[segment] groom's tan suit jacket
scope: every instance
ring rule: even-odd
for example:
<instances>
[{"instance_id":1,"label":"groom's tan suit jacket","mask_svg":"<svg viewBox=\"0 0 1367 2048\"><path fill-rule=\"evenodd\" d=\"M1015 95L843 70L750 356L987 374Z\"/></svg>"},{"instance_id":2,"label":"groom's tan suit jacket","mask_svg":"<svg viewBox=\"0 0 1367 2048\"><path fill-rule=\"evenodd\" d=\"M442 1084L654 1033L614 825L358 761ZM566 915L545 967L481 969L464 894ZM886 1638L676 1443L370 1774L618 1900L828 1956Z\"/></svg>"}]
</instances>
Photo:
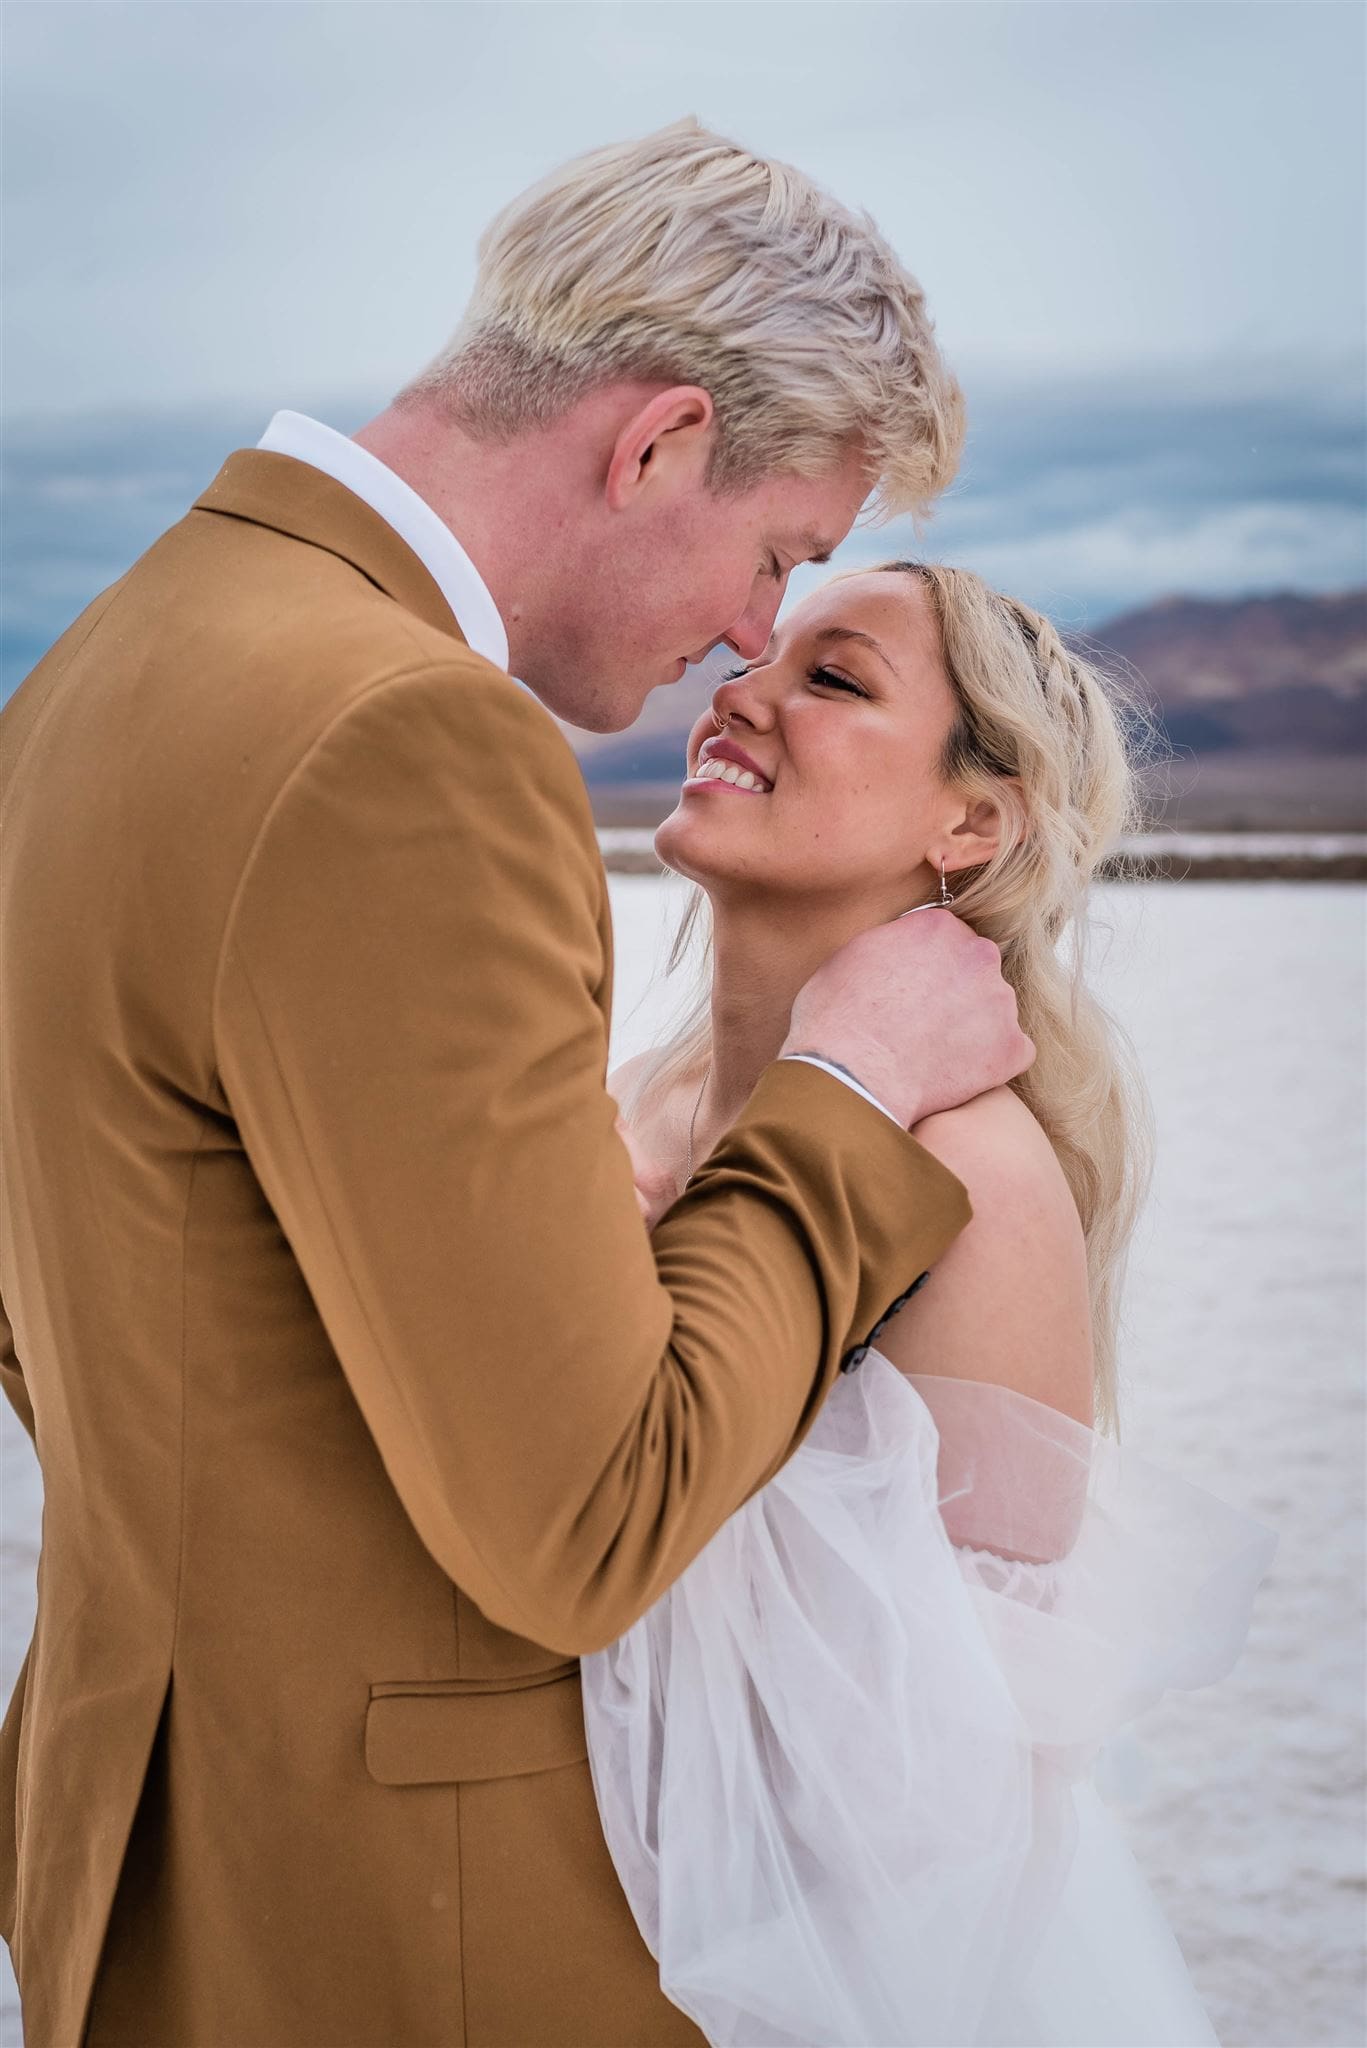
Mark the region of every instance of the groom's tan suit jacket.
<instances>
[{"instance_id":1,"label":"groom's tan suit jacket","mask_svg":"<svg viewBox=\"0 0 1367 2048\"><path fill-rule=\"evenodd\" d=\"M543 707L465 644L430 573L374 510L306 463L256 450L235 453L195 507L69 629L4 711L0 856L2 1236L6 1392L34 1433L46 1498L36 1631L0 1750L0 1893L33 2048L451 2048L640 2048L702 2039L665 1997L605 1851L587 1759L577 1659L621 1634L799 1445L844 1359L968 1220L964 1190L906 1134L827 1072L780 1062L651 1241L604 1084L612 971L608 893L575 758Z\"/></svg>"}]
</instances>

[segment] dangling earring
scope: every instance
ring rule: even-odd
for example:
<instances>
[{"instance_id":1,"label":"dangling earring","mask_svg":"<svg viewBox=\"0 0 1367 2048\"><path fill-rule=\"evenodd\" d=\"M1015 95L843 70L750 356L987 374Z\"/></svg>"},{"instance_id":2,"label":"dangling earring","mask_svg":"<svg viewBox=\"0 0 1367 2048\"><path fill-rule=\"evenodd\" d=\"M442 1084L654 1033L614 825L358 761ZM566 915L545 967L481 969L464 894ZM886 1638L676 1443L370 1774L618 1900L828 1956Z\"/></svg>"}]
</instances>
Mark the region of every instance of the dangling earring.
<instances>
[{"instance_id":1,"label":"dangling earring","mask_svg":"<svg viewBox=\"0 0 1367 2048\"><path fill-rule=\"evenodd\" d=\"M940 863L940 892L938 898L921 905L914 906L909 910L899 914L900 918L912 914L919 910L932 907L947 908L951 907L955 900L954 894L948 891L945 876L945 864L942 856Z\"/></svg>"}]
</instances>

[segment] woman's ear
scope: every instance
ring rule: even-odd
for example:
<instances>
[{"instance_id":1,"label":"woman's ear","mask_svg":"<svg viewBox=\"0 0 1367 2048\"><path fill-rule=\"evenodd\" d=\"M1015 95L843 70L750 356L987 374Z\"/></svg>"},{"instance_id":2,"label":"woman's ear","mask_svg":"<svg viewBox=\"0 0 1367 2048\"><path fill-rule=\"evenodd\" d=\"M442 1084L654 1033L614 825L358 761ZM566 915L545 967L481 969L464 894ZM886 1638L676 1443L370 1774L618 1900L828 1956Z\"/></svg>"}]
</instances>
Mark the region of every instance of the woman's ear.
<instances>
[{"instance_id":1,"label":"woman's ear","mask_svg":"<svg viewBox=\"0 0 1367 2048\"><path fill-rule=\"evenodd\" d=\"M957 823L951 826L943 843L931 850L928 857L935 868L942 857L947 873L983 864L997 853L1010 824L1015 822L1020 810L1020 784L1016 778L1002 777L996 784L999 796L968 798Z\"/></svg>"}]
</instances>

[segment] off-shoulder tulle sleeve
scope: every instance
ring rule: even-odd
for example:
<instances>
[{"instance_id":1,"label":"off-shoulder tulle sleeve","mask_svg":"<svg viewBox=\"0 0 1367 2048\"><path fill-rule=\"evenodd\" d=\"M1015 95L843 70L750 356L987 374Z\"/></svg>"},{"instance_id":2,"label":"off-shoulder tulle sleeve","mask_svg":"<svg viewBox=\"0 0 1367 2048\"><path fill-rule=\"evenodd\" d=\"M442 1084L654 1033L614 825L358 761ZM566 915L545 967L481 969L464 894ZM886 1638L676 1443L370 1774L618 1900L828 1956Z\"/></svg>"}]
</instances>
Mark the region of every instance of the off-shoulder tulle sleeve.
<instances>
[{"instance_id":1,"label":"off-shoulder tulle sleeve","mask_svg":"<svg viewBox=\"0 0 1367 2048\"><path fill-rule=\"evenodd\" d=\"M1001 1387L901 1372L874 1350L857 1373L838 1380L800 1451L722 1527L673 1587L617 1643L581 1661L591 1770L609 1852L667 1994L719 2048L966 2044L998 2039L1044 1940L1077 1844L1076 1790L1101 1746L1168 1687L1209 1684L1234 1663L1276 1538L1256 1522L1045 1406Z\"/></svg>"}]
</instances>

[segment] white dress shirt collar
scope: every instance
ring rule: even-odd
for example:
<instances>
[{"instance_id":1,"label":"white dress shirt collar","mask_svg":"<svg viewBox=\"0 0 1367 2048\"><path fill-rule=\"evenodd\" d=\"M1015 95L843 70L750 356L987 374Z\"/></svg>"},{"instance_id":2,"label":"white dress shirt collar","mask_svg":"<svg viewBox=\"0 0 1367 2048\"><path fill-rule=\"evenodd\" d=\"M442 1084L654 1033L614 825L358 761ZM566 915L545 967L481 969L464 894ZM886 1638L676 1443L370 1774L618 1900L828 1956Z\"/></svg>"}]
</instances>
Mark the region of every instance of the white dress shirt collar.
<instances>
[{"instance_id":1,"label":"white dress shirt collar","mask_svg":"<svg viewBox=\"0 0 1367 2048\"><path fill-rule=\"evenodd\" d=\"M487 586L455 536L426 501L384 463L353 440L318 421L292 410L277 411L257 447L302 461L327 474L369 505L405 542L436 581L470 649L506 672L510 657L506 629Z\"/></svg>"}]
</instances>

